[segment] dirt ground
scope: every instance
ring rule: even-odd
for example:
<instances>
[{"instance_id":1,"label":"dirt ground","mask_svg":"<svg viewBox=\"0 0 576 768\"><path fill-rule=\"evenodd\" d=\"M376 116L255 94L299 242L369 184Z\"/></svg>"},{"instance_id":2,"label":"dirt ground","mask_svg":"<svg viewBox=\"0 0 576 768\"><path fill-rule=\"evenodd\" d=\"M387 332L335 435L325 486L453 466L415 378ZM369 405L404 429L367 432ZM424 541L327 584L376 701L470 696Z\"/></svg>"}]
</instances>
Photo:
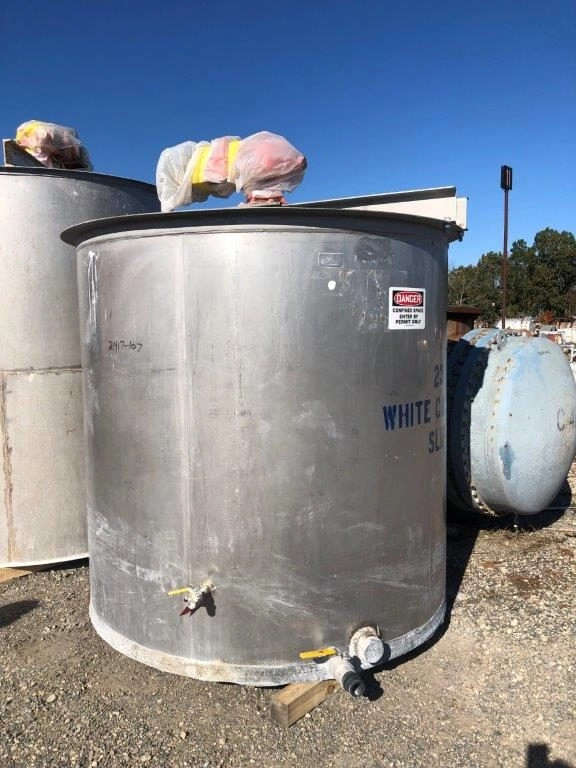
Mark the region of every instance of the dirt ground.
<instances>
[{"instance_id":1,"label":"dirt ground","mask_svg":"<svg viewBox=\"0 0 576 768\"><path fill-rule=\"evenodd\" d=\"M464 767L576 768L575 672L576 518L568 511L557 523L533 519L525 530L457 525L449 530L448 563L449 616L444 627L422 650L389 665L369 679L368 696L358 701L340 690L288 730L273 724L268 713L272 690L203 683L162 673L125 658L106 645L95 633L88 618L89 581L87 564L35 574L0 584L0 768L97 768L146 765L150 768L209 768L301 766L316 768L410 768L420 766Z\"/></svg>"}]
</instances>

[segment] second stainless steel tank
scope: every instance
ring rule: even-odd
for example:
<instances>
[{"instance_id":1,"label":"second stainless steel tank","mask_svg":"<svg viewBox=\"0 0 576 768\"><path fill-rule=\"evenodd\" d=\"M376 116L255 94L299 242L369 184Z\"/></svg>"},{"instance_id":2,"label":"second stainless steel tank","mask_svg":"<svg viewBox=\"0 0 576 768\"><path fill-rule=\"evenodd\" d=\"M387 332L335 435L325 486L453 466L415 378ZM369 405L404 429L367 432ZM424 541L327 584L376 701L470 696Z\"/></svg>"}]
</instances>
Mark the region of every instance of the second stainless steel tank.
<instances>
[{"instance_id":1,"label":"second stainless steel tank","mask_svg":"<svg viewBox=\"0 0 576 768\"><path fill-rule=\"evenodd\" d=\"M431 635L443 620L445 592L445 316L448 232L446 223L410 216L335 210L286 208L142 216L98 222L69 230L64 239L77 243L89 460L88 494L91 566L91 618L99 634L122 653L161 669L205 679L267 685L337 676L327 658L351 656L362 667L408 652Z\"/></svg>"},{"instance_id":2,"label":"second stainless steel tank","mask_svg":"<svg viewBox=\"0 0 576 768\"><path fill-rule=\"evenodd\" d=\"M131 180L91 173L33 168L0 167L0 442L0 567L43 564L86 556L88 547L86 538L80 349L75 252L59 238L63 228L90 218L158 210L154 187Z\"/></svg>"}]
</instances>

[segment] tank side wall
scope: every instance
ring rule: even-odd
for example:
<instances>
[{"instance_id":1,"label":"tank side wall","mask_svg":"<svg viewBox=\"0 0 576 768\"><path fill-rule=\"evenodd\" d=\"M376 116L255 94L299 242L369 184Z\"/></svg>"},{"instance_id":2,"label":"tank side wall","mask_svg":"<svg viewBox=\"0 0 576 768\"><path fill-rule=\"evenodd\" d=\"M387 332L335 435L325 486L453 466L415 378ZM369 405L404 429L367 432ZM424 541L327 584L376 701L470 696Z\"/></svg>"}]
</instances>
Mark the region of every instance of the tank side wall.
<instances>
[{"instance_id":1,"label":"tank side wall","mask_svg":"<svg viewBox=\"0 0 576 768\"><path fill-rule=\"evenodd\" d=\"M3 292L0 307L0 379L3 383L1 428L2 462L0 533L0 565L32 565L84 556L87 551L85 504L78 302L75 250L60 240L61 230L75 223L97 217L157 210L159 206L152 190L115 179L104 183L101 177L66 178L58 175L32 175L1 173L0 178L0 283Z\"/></svg>"},{"instance_id":2,"label":"tank side wall","mask_svg":"<svg viewBox=\"0 0 576 768\"><path fill-rule=\"evenodd\" d=\"M192 480L186 460L185 397L187 353L182 312L182 265L178 240L169 237L155 253L138 245L135 253L131 243L118 243L113 253L104 258L98 246L80 249L78 275L81 304L80 331L83 344L83 376L85 431L88 446L87 489L90 552L99 564L90 572L92 599L113 626L123 626L125 621L148 624L148 618L137 618L145 601L153 599L153 633L159 637L167 633L162 613L168 601L164 593L170 584L187 584L190 578L188 483ZM190 654L186 639L181 635L184 656Z\"/></svg>"},{"instance_id":3,"label":"tank side wall","mask_svg":"<svg viewBox=\"0 0 576 768\"><path fill-rule=\"evenodd\" d=\"M81 372L77 369L57 372L4 374L7 424L6 436L10 452L10 471L3 473L4 484L10 483L10 494L4 494L4 514L0 515L0 564L30 564L58 559L69 554L85 555L87 550L83 480L84 476L84 445L82 431L81 392Z\"/></svg>"},{"instance_id":4,"label":"tank side wall","mask_svg":"<svg viewBox=\"0 0 576 768\"><path fill-rule=\"evenodd\" d=\"M440 238L383 238L341 233L287 232L196 234L96 242L81 248L87 427L91 479L89 488L92 600L94 613L113 631L153 650L191 659L265 665L293 664L302 649L347 643L350 633L363 623L378 623L389 641L427 623L443 603L445 584L445 382L446 243ZM426 327L389 330L390 287L426 290ZM214 605L181 619L179 599L165 597L168 590L210 578L217 586Z\"/></svg>"},{"instance_id":5,"label":"tank side wall","mask_svg":"<svg viewBox=\"0 0 576 768\"><path fill-rule=\"evenodd\" d=\"M129 185L108 186L95 182L51 176L22 176L1 174L0 179L0 229L2 236L0 247L0 284L2 288L2 302L0 308L0 370L67 368L79 365L80 353L77 330L78 306L76 279L75 249L61 242L60 235L65 228L82 221L125 213L137 213L157 210L157 202L152 194L141 188Z\"/></svg>"}]
</instances>

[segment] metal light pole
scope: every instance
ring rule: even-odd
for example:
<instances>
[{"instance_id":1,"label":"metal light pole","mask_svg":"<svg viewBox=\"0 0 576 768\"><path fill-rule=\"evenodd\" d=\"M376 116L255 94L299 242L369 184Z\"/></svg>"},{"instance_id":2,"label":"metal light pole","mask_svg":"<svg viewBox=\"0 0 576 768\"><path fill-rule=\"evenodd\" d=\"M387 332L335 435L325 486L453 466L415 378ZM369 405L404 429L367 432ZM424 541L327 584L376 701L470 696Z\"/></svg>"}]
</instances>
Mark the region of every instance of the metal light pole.
<instances>
[{"instance_id":1,"label":"metal light pole","mask_svg":"<svg viewBox=\"0 0 576 768\"><path fill-rule=\"evenodd\" d=\"M512 187L512 167L504 165L501 168L501 187L504 191L504 235L503 252L501 268L501 280L502 302L501 316L502 330L506 328L506 312L507 290L508 260L507 246L508 242L508 194Z\"/></svg>"}]
</instances>

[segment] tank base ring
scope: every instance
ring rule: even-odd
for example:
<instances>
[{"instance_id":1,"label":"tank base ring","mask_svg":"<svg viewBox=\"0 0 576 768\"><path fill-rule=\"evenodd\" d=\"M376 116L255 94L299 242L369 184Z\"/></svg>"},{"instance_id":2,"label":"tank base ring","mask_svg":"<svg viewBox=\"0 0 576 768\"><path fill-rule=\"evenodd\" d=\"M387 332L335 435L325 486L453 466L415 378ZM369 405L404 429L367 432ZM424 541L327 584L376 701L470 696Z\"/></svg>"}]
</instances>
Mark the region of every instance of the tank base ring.
<instances>
[{"instance_id":1,"label":"tank base ring","mask_svg":"<svg viewBox=\"0 0 576 768\"><path fill-rule=\"evenodd\" d=\"M91 602L90 607L90 619L98 635L115 650L132 659L165 672L191 677L202 681L223 682L262 687L282 685L295 682L310 682L328 678L328 665L302 662L279 666L238 665L215 661L196 661L148 648L123 636L111 628L98 617ZM443 602L430 620L410 632L387 642L387 660L403 655L415 649L431 637L443 622L447 605Z\"/></svg>"},{"instance_id":2,"label":"tank base ring","mask_svg":"<svg viewBox=\"0 0 576 768\"><path fill-rule=\"evenodd\" d=\"M58 556L48 559L44 558L27 560L19 560L0 562L0 568L13 568L17 569L36 568L43 568L48 569L53 566L57 566L61 564L72 563L79 560L88 559L90 553L86 552L64 556Z\"/></svg>"}]
</instances>

